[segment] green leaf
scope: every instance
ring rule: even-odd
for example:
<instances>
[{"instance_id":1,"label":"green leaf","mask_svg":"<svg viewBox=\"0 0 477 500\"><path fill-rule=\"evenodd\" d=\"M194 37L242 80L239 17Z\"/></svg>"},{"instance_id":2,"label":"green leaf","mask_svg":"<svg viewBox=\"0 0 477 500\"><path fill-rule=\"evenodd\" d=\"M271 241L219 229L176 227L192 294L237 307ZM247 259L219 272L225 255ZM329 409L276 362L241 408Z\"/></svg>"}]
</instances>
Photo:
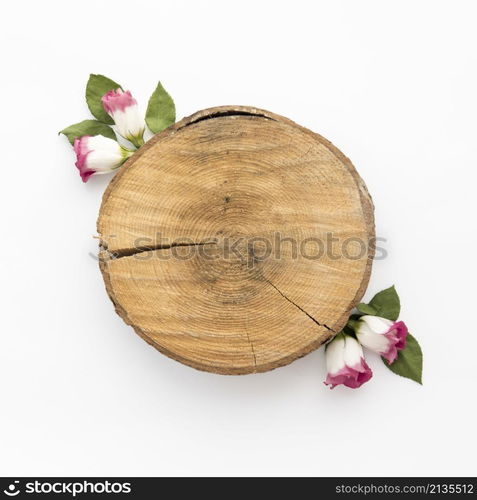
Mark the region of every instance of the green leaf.
<instances>
[{"instance_id":1,"label":"green leaf","mask_svg":"<svg viewBox=\"0 0 477 500\"><path fill-rule=\"evenodd\" d=\"M373 307L369 305L364 303L361 303L356 306L359 311L366 315L376 315L376 311Z\"/></svg>"},{"instance_id":2,"label":"green leaf","mask_svg":"<svg viewBox=\"0 0 477 500\"><path fill-rule=\"evenodd\" d=\"M398 357L393 363L389 365L386 360L382 358L384 363L392 372L415 381L422 385L422 372L423 358L422 351L416 339L410 334L408 334L406 348L398 353Z\"/></svg>"},{"instance_id":3,"label":"green leaf","mask_svg":"<svg viewBox=\"0 0 477 500\"><path fill-rule=\"evenodd\" d=\"M95 118L104 123L113 124L114 122L110 116L105 111L101 102L101 98L110 90L121 88L121 86L112 80L102 75L91 74L87 83L86 90L86 99L88 107Z\"/></svg>"},{"instance_id":4,"label":"green leaf","mask_svg":"<svg viewBox=\"0 0 477 500\"><path fill-rule=\"evenodd\" d=\"M109 126L96 120L86 120L70 126L66 128L59 132L59 134L64 134L68 139L71 144L73 144L75 138L80 137L86 135L100 135L116 140L116 136L112 128Z\"/></svg>"},{"instance_id":5,"label":"green leaf","mask_svg":"<svg viewBox=\"0 0 477 500\"><path fill-rule=\"evenodd\" d=\"M386 318L390 320L395 321L398 319L400 311L400 300L394 286L389 288L382 291L375 295L368 305L376 311L373 315L374 315Z\"/></svg>"},{"instance_id":6,"label":"green leaf","mask_svg":"<svg viewBox=\"0 0 477 500\"><path fill-rule=\"evenodd\" d=\"M174 101L164 88L160 82L159 82L155 90L149 100L145 120L149 128L153 133L157 133L175 123L176 114Z\"/></svg>"}]
</instances>

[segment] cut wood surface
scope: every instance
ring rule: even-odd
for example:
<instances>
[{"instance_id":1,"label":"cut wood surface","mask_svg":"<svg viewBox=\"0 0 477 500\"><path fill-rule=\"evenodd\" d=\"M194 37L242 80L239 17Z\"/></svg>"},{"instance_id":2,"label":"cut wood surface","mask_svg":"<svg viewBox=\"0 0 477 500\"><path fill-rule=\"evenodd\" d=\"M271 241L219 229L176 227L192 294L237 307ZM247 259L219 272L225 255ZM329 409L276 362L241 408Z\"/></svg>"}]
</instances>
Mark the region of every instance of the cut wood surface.
<instances>
[{"instance_id":1,"label":"cut wood surface","mask_svg":"<svg viewBox=\"0 0 477 500\"><path fill-rule=\"evenodd\" d=\"M119 315L145 340L168 356L198 369L224 374L243 374L266 371L289 363L322 345L343 327L351 310L361 298L368 284L374 247L368 243L374 236L373 206L365 186L350 161L327 140L283 117L250 107L228 106L201 111L181 121L154 137L132 156L111 182L104 195L98 221L100 240L100 265L108 293Z\"/></svg>"}]
</instances>

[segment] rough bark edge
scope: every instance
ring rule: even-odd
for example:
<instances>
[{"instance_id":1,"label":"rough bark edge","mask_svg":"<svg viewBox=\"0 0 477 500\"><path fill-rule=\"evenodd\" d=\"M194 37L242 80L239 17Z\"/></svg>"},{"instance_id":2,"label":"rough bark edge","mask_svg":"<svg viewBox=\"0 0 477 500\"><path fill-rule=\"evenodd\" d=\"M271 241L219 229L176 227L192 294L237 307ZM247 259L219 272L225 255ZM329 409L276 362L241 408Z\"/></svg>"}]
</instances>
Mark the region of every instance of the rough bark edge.
<instances>
[{"instance_id":1,"label":"rough bark edge","mask_svg":"<svg viewBox=\"0 0 477 500\"><path fill-rule=\"evenodd\" d=\"M204 120L227 116L248 116L269 119L286 123L317 139L323 145L347 167L359 191L362 210L368 233L368 241L375 237L374 210L372 199L364 182L359 175L350 159L329 141L320 135L284 117L262 109L245 106L232 105L210 108L199 111L181 120L153 137L132 156L126 162L109 184L103 195L97 223L97 231L101 238L101 213L114 187L126 170L150 148L164 138L173 135L182 129L193 124ZM241 375L266 372L287 365L317 349L334 337L333 333L323 327L323 336L294 353L273 362L247 367L225 368L197 363L173 353L155 342L129 320L127 313L115 299L107 268L107 263L100 258L99 265L104 279L106 290L115 307L117 314L144 340L166 356L198 370L225 375ZM367 288L370 278L375 250L373 246L368 248L367 263L360 286L343 315L331 327L333 331L338 332L343 328L353 308L359 303ZM104 248L104 243L100 238L100 248Z\"/></svg>"}]
</instances>

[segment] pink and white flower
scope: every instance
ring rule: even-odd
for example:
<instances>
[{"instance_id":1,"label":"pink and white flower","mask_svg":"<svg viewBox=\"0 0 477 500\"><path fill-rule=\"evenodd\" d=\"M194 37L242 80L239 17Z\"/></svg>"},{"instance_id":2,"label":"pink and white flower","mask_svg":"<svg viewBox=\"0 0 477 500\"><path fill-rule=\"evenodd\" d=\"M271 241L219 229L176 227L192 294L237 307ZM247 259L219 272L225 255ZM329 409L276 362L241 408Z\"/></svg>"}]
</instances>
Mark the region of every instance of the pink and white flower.
<instances>
[{"instance_id":1,"label":"pink and white flower","mask_svg":"<svg viewBox=\"0 0 477 500\"><path fill-rule=\"evenodd\" d=\"M101 99L103 107L114 121L119 134L137 147L139 147L144 144L143 136L145 129L145 122L143 117L139 111L138 105L136 99L132 96L130 91L125 92L120 89L108 91Z\"/></svg>"},{"instance_id":2,"label":"pink and white flower","mask_svg":"<svg viewBox=\"0 0 477 500\"><path fill-rule=\"evenodd\" d=\"M327 377L324 383L327 385L331 385L331 389L341 384L351 388L358 388L372 377L372 372L365 360L362 348L355 338L342 332L335 337L326 347L326 353Z\"/></svg>"},{"instance_id":3,"label":"pink and white flower","mask_svg":"<svg viewBox=\"0 0 477 500\"><path fill-rule=\"evenodd\" d=\"M395 322L381 317L369 315L365 315L358 320L355 329L356 334L359 341L362 345L379 354L387 360L389 364L393 363L397 357L398 351L406 348L406 339L408 332L407 327L403 321Z\"/></svg>"},{"instance_id":4,"label":"pink and white flower","mask_svg":"<svg viewBox=\"0 0 477 500\"><path fill-rule=\"evenodd\" d=\"M97 174L104 174L112 171L118 168L133 152L126 149L121 146L114 140L100 135L90 136L85 136L74 139L74 150L78 159L75 164L79 171L83 182L87 182L90 176Z\"/></svg>"}]
</instances>

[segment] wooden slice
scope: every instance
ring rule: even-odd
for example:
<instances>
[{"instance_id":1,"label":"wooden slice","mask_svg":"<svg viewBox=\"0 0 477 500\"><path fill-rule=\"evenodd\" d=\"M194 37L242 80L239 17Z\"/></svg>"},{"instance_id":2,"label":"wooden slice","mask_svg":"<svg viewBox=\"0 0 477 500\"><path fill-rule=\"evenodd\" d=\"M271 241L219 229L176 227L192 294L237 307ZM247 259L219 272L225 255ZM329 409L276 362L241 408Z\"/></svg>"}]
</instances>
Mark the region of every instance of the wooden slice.
<instances>
[{"instance_id":1,"label":"wooden slice","mask_svg":"<svg viewBox=\"0 0 477 500\"><path fill-rule=\"evenodd\" d=\"M119 315L144 339L166 355L198 369L224 374L243 374L266 371L287 364L319 347L343 327L351 310L364 294L370 274L374 246L368 243L374 237L373 206L365 186L350 161L327 140L281 116L254 108L233 106L208 109L186 118L153 138L127 161L105 192L98 221L101 245L100 264L108 292Z\"/></svg>"}]
</instances>

